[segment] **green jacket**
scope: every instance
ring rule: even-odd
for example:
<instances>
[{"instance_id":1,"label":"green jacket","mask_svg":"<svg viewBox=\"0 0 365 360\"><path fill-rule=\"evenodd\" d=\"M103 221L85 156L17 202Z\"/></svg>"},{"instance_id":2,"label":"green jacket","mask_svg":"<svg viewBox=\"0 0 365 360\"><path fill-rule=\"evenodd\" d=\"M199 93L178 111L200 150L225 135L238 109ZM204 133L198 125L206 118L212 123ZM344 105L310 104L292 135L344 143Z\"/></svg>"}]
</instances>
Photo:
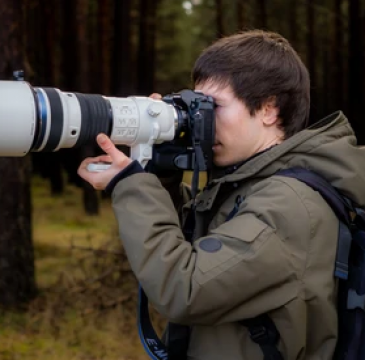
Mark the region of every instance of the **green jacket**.
<instances>
[{"instance_id":1,"label":"green jacket","mask_svg":"<svg viewBox=\"0 0 365 360\"><path fill-rule=\"evenodd\" d=\"M275 323L281 337L279 348L285 359L327 360L332 358L337 339L336 282L333 277L338 230L338 219L319 194L298 180L274 175L281 168L302 167L315 171L360 205L365 205L365 150L356 146L356 139L346 117L338 112L245 163L234 172L213 180L210 187L198 195L197 202L197 218L196 239L192 245L184 239L177 214L168 193L154 175L142 173L135 174L120 181L113 190L113 206L119 225L120 235L133 271L151 302L159 312L171 321L192 326L187 359L202 360L241 360L264 359L261 350L250 338L247 329L237 322L267 312ZM225 221L233 207L238 194L244 198L233 220Z\"/></svg>"}]
</instances>

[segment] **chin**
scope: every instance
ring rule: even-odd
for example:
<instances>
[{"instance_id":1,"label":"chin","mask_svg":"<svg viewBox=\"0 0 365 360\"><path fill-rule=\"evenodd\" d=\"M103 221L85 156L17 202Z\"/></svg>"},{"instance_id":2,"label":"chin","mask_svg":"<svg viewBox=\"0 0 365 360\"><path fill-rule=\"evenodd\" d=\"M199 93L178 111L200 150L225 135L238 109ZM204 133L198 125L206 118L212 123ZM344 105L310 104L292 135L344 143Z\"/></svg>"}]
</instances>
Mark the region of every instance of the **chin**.
<instances>
[{"instance_id":1,"label":"chin","mask_svg":"<svg viewBox=\"0 0 365 360\"><path fill-rule=\"evenodd\" d=\"M230 161L227 159L216 157L214 157L214 164L219 167L223 167L233 165L236 163L231 161Z\"/></svg>"}]
</instances>

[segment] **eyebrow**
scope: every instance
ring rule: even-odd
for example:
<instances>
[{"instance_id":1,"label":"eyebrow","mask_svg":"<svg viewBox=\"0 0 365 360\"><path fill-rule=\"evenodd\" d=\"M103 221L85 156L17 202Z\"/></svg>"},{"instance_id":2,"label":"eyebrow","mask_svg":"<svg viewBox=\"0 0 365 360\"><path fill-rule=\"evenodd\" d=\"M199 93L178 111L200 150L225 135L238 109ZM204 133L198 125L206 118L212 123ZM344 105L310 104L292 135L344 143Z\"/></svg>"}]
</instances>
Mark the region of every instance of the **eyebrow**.
<instances>
[{"instance_id":1,"label":"eyebrow","mask_svg":"<svg viewBox=\"0 0 365 360\"><path fill-rule=\"evenodd\" d=\"M227 96L221 96L221 94L216 94L218 95L212 95L212 97L213 97L215 101L224 101L222 102L228 101Z\"/></svg>"},{"instance_id":2,"label":"eyebrow","mask_svg":"<svg viewBox=\"0 0 365 360\"><path fill-rule=\"evenodd\" d=\"M222 96L222 90L225 90L226 88L227 87L223 87L223 89L221 89L219 88L219 84L213 84L209 87L208 91L213 98L218 101L227 101L227 97L226 95ZM198 86L199 88L199 85Z\"/></svg>"}]
</instances>

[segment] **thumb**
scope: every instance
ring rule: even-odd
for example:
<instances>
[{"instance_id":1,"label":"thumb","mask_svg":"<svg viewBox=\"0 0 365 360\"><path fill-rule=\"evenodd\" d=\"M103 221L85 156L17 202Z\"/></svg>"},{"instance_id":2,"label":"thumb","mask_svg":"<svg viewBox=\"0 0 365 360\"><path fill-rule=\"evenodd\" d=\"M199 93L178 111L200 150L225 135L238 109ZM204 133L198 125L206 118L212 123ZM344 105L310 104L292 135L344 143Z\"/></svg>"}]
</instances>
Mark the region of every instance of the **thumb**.
<instances>
[{"instance_id":1,"label":"thumb","mask_svg":"<svg viewBox=\"0 0 365 360\"><path fill-rule=\"evenodd\" d=\"M120 153L108 136L102 133L98 135L96 139L99 146L106 154L110 155L113 160L119 153Z\"/></svg>"}]
</instances>

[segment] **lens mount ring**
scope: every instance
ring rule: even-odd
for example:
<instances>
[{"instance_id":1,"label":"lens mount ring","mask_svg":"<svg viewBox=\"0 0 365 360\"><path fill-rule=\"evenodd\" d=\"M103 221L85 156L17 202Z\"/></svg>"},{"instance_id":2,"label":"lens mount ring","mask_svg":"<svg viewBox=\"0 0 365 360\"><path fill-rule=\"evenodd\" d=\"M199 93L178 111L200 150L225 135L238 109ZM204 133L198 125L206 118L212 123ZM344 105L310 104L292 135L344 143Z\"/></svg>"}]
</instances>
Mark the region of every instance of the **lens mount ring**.
<instances>
[{"instance_id":1,"label":"lens mount ring","mask_svg":"<svg viewBox=\"0 0 365 360\"><path fill-rule=\"evenodd\" d=\"M62 103L59 94L55 88L43 88L43 89L47 96L49 101L51 113L50 121L50 131L48 139L46 145L42 151L51 151L55 150L58 146L60 142L63 130L64 122L64 115Z\"/></svg>"},{"instance_id":2,"label":"lens mount ring","mask_svg":"<svg viewBox=\"0 0 365 360\"><path fill-rule=\"evenodd\" d=\"M43 143L46 131L47 121L47 107L46 100L42 91L40 88L36 88L34 94L37 105L38 130L38 134L35 138L32 147L33 150L38 150L39 148L42 144Z\"/></svg>"}]
</instances>

